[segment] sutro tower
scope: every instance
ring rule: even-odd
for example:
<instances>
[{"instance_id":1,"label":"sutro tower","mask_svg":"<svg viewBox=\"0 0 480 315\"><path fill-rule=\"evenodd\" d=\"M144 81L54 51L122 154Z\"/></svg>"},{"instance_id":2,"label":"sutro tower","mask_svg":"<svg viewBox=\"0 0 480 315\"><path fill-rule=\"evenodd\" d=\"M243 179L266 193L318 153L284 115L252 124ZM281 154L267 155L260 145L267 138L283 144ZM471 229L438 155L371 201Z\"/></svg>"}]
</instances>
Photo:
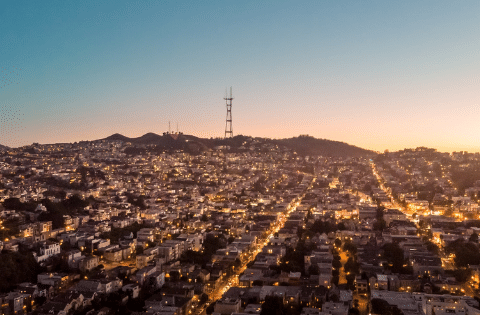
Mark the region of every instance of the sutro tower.
<instances>
[{"instance_id":1,"label":"sutro tower","mask_svg":"<svg viewBox=\"0 0 480 315\"><path fill-rule=\"evenodd\" d=\"M232 92L232 87L230 87L230 97L228 97L227 90L226 91L224 100L226 100L226 105L227 111L226 118L225 137L225 138L229 138L233 137L232 120L232 111L231 113L232 105L232 99L233 101Z\"/></svg>"}]
</instances>

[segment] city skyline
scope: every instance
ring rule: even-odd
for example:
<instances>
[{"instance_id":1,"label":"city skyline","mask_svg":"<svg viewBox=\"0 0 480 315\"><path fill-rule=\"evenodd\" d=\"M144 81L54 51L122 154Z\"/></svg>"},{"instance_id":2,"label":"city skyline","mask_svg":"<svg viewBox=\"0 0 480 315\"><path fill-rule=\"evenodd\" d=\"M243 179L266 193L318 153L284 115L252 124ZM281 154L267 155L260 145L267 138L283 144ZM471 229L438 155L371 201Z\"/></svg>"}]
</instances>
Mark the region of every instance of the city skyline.
<instances>
[{"instance_id":1,"label":"city skyline","mask_svg":"<svg viewBox=\"0 0 480 315\"><path fill-rule=\"evenodd\" d=\"M155 2L133 3L124 1L100 3L89 1L80 3L7 3L0 14L1 39L0 64L7 74L1 76L9 82L0 91L2 127L0 131L0 144L14 147L34 143L51 143L101 139L117 132L132 138L151 132L160 134L168 129L168 121L178 122L180 131L200 137L223 137L225 124L224 88L233 86L233 133L259 137L288 138L303 134L343 142L376 151L393 150L423 146L436 148L440 151L480 151L478 119L480 115L478 101L480 95L478 81L480 50L478 20L480 3L472 1L462 2L462 6L451 2L419 3L411 1L396 3L342 1L317 3L312 1L296 3L286 1L194 3ZM6 70L16 69L16 78Z\"/></svg>"}]
</instances>

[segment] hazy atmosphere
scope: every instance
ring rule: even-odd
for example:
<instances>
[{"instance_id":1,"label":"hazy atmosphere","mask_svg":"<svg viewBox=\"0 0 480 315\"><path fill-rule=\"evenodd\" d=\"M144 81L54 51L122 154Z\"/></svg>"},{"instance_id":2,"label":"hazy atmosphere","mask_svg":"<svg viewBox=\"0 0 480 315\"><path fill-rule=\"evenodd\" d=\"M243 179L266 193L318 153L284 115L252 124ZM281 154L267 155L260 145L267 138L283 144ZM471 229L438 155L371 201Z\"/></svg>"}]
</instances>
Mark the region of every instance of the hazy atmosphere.
<instances>
[{"instance_id":1,"label":"hazy atmosphere","mask_svg":"<svg viewBox=\"0 0 480 315\"><path fill-rule=\"evenodd\" d=\"M225 87L233 86L233 133L262 137L287 138L303 134L350 143L363 148L380 151L425 146L445 151L480 151L479 135L480 1L216 1L4 1L0 13L0 64L2 68L0 96L0 144L15 147L33 143L50 143L100 139L116 132L134 138L151 131L160 134L168 129L169 121L182 132L200 137L223 137L225 125Z\"/></svg>"}]
</instances>

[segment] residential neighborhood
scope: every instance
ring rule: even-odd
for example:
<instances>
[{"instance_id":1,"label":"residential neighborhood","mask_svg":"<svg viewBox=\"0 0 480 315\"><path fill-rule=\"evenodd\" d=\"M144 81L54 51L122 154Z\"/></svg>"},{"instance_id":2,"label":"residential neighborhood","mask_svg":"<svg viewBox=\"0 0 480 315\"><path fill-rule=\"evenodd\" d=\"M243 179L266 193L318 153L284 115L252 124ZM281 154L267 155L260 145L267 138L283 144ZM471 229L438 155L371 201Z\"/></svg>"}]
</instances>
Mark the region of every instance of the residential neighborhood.
<instances>
[{"instance_id":1,"label":"residential neighborhood","mask_svg":"<svg viewBox=\"0 0 480 315\"><path fill-rule=\"evenodd\" d=\"M151 314L172 315L289 314L296 315L403 314L408 315L479 314L480 251L479 246L480 220L479 207L480 175L472 171L480 161L480 155L463 152L450 154L422 148L379 154L373 157L332 157L304 155L262 139L247 138L238 148L219 147L196 155L179 150L165 152L120 141L95 141L66 144L36 144L15 149L5 149L0 156L0 211L1 223L0 286L1 314Z\"/></svg>"}]
</instances>

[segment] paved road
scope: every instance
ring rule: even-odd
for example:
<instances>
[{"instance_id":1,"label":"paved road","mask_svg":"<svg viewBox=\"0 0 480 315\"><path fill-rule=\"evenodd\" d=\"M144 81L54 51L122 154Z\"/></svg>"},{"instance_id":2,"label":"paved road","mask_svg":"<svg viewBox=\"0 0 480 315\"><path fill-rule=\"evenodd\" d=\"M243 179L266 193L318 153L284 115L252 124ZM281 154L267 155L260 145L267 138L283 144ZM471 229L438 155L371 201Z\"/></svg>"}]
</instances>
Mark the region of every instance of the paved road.
<instances>
[{"instance_id":1,"label":"paved road","mask_svg":"<svg viewBox=\"0 0 480 315\"><path fill-rule=\"evenodd\" d=\"M218 289L209 294L209 302L206 303L210 304L221 298L226 291L232 287L237 286L239 277L245 270L248 263L255 260L256 256L262 251L263 247L267 245L271 237L282 228L287 220L291 213L293 213L301 202L305 194L303 194L291 203L291 209L277 221L272 230L270 230L265 239L260 241L257 245L255 249L249 254L247 259L240 268L236 269L234 274L230 277L222 281ZM194 303L193 307L197 311L191 312L195 315L200 315L204 313L205 309L204 307L198 308ZM311 184L307 190L310 189L316 177L314 177Z\"/></svg>"}]
</instances>

